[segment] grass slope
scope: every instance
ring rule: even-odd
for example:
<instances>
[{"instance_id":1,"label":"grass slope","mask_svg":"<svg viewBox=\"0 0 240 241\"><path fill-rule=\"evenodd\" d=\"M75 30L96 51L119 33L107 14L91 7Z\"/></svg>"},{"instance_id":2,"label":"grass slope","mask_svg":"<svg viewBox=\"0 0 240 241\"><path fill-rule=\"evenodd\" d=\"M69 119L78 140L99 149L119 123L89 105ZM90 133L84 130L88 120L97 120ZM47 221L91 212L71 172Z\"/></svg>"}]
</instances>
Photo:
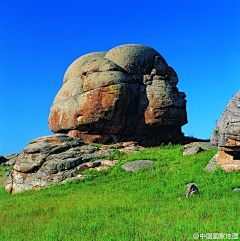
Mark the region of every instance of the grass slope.
<instances>
[{"instance_id":1,"label":"grass slope","mask_svg":"<svg viewBox=\"0 0 240 241\"><path fill-rule=\"evenodd\" d=\"M240 192L232 192L233 188L240 186L239 172L225 173L220 170L212 174L205 174L202 170L218 149L199 153L192 156L182 156L183 146L168 146L163 147L149 148L136 154L123 154L116 152L117 158L126 161L144 159L156 160L155 164L149 168L132 173L122 170L120 161L117 166L97 174L97 177L92 177L94 172L88 172L88 178L63 185L57 185L37 191L28 191L13 195L6 193L3 186L0 190L0 240L83 240L115 240L165 240L193 240L193 233L222 233L226 234L239 233L240 227L239 200ZM191 182L196 183L199 189L199 194L178 200L185 193L186 185Z\"/></svg>"}]
</instances>

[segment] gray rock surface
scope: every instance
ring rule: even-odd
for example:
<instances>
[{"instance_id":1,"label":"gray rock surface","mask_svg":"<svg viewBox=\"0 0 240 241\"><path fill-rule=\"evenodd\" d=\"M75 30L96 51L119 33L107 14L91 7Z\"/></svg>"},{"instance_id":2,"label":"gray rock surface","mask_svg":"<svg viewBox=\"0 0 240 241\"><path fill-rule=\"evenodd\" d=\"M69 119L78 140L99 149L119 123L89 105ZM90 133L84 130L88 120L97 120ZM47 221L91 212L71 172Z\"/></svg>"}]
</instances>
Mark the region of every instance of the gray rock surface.
<instances>
[{"instance_id":1,"label":"gray rock surface","mask_svg":"<svg viewBox=\"0 0 240 241\"><path fill-rule=\"evenodd\" d=\"M89 146L79 139L70 137L65 134L56 134L54 135L37 138L28 143L28 144L19 155L11 173L7 180L5 190L11 193L15 193L26 190L37 189L59 183L68 178L73 177L80 171L84 171L83 164L84 162L88 162L93 158L97 158L106 155L113 155L113 150L99 150L98 148ZM88 164L87 168L102 164L96 161Z\"/></svg>"},{"instance_id":2,"label":"gray rock surface","mask_svg":"<svg viewBox=\"0 0 240 241\"><path fill-rule=\"evenodd\" d=\"M5 164L9 166L13 166L16 162L17 158L19 154L20 153L13 153L15 154L10 154L5 156L5 157L7 160L7 162Z\"/></svg>"},{"instance_id":3,"label":"gray rock surface","mask_svg":"<svg viewBox=\"0 0 240 241\"><path fill-rule=\"evenodd\" d=\"M212 134L211 141L211 143L220 146L228 146L228 139L238 141L240 141L240 91L238 91L231 99L228 103L223 113L218 121Z\"/></svg>"},{"instance_id":4,"label":"gray rock surface","mask_svg":"<svg viewBox=\"0 0 240 241\"><path fill-rule=\"evenodd\" d=\"M240 188L235 188L231 191L233 192L240 191Z\"/></svg>"},{"instance_id":5,"label":"gray rock surface","mask_svg":"<svg viewBox=\"0 0 240 241\"><path fill-rule=\"evenodd\" d=\"M125 171L129 171L134 172L141 169L148 167L154 164L156 162L149 160L138 160L134 161L131 161L126 163L121 166Z\"/></svg>"},{"instance_id":6,"label":"gray rock surface","mask_svg":"<svg viewBox=\"0 0 240 241\"><path fill-rule=\"evenodd\" d=\"M192 142L192 143L185 145L183 149L184 150L183 153L184 157L186 155L193 155L199 152L206 150L211 150L217 147L209 142Z\"/></svg>"},{"instance_id":7,"label":"gray rock surface","mask_svg":"<svg viewBox=\"0 0 240 241\"><path fill-rule=\"evenodd\" d=\"M88 169L92 170L93 169L99 171L105 170L110 167L114 167L119 160L110 161L102 158L107 156L113 157L114 149L108 149L112 146L103 146L96 147L87 145L77 138L73 138L65 134L56 134L54 135L37 138L28 143L21 153L18 155L17 160L6 182L5 190L10 193L15 193L27 190L33 190L38 189L59 183L64 183L65 180L73 181L77 179L85 178L85 174L77 175ZM128 143L122 143L119 147L123 152L126 147L126 152L129 152Z\"/></svg>"},{"instance_id":8,"label":"gray rock surface","mask_svg":"<svg viewBox=\"0 0 240 241\"><path fill-rule=\"evenodd\" d=\"M203 170L203 171L207 172L212 173L218 169L218 159L217 161L218 157L218 153L216 153L207 165Z\"/></svg>"},{"instance_id":9,"label":"gray rock surface","mask_svg":"<svg viewBox=\"0 0 240 241\"><path fill-rule=\"evenodd\" d=\"M238 91L231 99L228 103L223 113L217 123L211 137L211 143L218 145L218 154L217 158L218 166L225 170L226 172L239 171L240 169L240 91Z\"/></svg>"}]
</instances>

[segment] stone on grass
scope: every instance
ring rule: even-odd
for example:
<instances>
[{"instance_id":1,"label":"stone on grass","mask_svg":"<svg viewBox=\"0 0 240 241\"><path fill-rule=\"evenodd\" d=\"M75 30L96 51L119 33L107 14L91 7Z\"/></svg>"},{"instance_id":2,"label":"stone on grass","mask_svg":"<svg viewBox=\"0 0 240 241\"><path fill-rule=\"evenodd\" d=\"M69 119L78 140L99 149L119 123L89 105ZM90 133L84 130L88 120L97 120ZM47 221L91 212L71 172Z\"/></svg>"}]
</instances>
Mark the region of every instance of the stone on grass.
<instances>
[{"instance_id":1,"label":"stone on grass","mask_svg":"<svg viewBox=\"0 0 240 241\"><path fill-rule=\"evenodd\" d=\"M148 167L154 164L156 162L149 160L138 160L134 161L131 161L126 163L121 166L125 171L129 171L134 172L141 169Z\"/></svg>"},{"instance_id":2,"label":"stone on grass","mask_svg":"<svg viewBox=\"0 0 240 241\"><path fill-rule=\"evenodd\" d=\"M206 150L211 150L217 147L209 142L193 142L189 144L186 144L183 149L184 150L183 152L183 156L188 155L193 155L199 152Z\"/></svg>"},{"instance_id":3,"label":"stone on grass","mask_svg":"<svg viewBox=\"0 0 240 241\"><path fill-rule=\"evenodd\" d=\"M195 194L199 193L198 192L198 189L196 185L193 183L189 184L188 183L188 188L185 192L184 194L186 198L190 195Z\"/></svg>"},{"instance_id":4,"label":"stone on grass","mask_svg":"<svg viewBox=\"0 0 240 241\"><path fill-rule=\"evenodd\" d=\"M235 188L231 191L233 192L240 191L240 188Z\"/></svg>"}]
</instances>

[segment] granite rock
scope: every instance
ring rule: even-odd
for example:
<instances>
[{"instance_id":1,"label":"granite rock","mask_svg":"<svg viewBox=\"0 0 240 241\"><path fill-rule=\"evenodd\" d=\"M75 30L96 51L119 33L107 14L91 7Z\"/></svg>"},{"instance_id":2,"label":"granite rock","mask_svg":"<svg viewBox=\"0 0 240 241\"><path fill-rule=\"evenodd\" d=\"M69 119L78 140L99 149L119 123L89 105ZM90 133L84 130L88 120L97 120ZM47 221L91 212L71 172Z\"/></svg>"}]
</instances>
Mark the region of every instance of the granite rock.
<instances>
[{"instance_id":1,"label":"granite rock","mask_svg":"<svg viewBox=\"0 0 240 241\"><path fill-rule=\"evenodd\" d=\"M205 150L211 150L217 147L209 142L191 142L193 143L186 144L183 148L183 153L184 157L186 155L192 155Z\"/></svg>"},{"instance_id":2,"label":"granite rock","mask_svg":"<svg viewBox=\"0 0 240 241\"><path fill-rule=\"evenodd\" d=\"M228 103L223 113L217 123L211 137L211 143L218 145L218 149L217 162L219 167L224 169L227 172L231 172L235 170L240 170L240 91L238 91L231 99Z\"/></svg>"},{"instance_id":3,"label":"granite rock","mask_svg":"<svg viewBox=\"0 0 240 241\"><path fill-rule=\"evenodd\" d=\"M154 164L156 162L149 160L138 160L134 161L131 161L126 163L121 166L125 171L129 171L134 172L141 169L146 168Z\"/></svg>"},{"instance_id":4,"label":"granite rock","mask_svg":"<svg viewBox=\"0 0 240 241\"><path fill-rule=\"evenodd\" d=\"M136 44L129 44L116 47L107 52L91 53L83 56L74 61L69 67L65 74L62 87L55 98L50 113L48 123L51 131L55 133L67 133L71 136L81 139L86 143L102 143L106 144L129 141L135 141L144 146L152 146L170 142L177 143L183 141L183 134L181 131L181 126L187 123L186 105L185 94L177 89L178 78L176 72L170 67L162 56L155 50L147 46Z\"/></svg>"}]
</instances>

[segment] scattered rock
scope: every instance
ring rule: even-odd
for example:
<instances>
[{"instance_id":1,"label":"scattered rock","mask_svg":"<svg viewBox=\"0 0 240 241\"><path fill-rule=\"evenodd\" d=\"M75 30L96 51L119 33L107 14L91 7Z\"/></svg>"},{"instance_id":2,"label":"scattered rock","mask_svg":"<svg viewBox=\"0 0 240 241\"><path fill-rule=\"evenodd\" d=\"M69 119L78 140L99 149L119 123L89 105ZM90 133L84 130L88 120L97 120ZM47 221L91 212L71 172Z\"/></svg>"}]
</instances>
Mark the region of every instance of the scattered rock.
<instances>
[{"instance_id":1,"label":"scattered rock","mask_svg":"<svg viewBox=\"0 0 240 241\"><path fill-rule=\"evenodd\" d=\"M165 60L158 52L151 48L143 45L135 44L128 44L116 47L107 52L90 53L83 56L74 61L69 67L65 74L62 87L58 93L52 105L48 122L51 131L55 133L68 133L69 136L81 139L86 143L101 143L105 144L112 143L132 141L136 141L143 146L152 146L170 142L175 143L180 143L184 138L180 127L187 123L186 105L185 94L177 89L178 78L176 73L173 68L169 67Z\"/></svg>"},{"instance_id":2,"label":"scattered rock","mask_svg":"<svg viewBox=\"0 0 240 241\"><path fill-rule=\"evenodd\" d=\"M218 144L218 154L217 159L218 165L222 168L227 172L231 172L235 170L240 170L240 112L240 90L231 99L228 103L223 113L218 121L214 130L212 134L211 141L212 144Z\"/></svg>"},{"instance_id":3,"label":"scattered rock","mask_svg":"<svg viewBox=\"0 0 240 241\"><path fill-rule=\"evenodd\" d=\"M101 165L104 166L114 166L117 164L115 162L107 160L101 160ZM117 160L116 159L116 161L117 161Z\"/></svg>"},{"instance_id":4,"label":"scattered rock","mask_svg":"<svg viewBox=\"0 0 240 241\"><path fill-rule=\"evenodd\" d=\"M94 168L100 165L101 165L101 161L99 160L97 160L92 162L86 163L89 168Z\"/></svg>"},{"instance_id":5,"label":"scattered rock","mask_svg":"<svg viewBox=\"0 0 240 241\"><path fill-rule=\"evenodd\" d=\"M211 150L217 147L209 142L192 142L192 143L185 145L183 149L184 150L183 153L184 157L186 155L192 155L199 152L206 150Z\"/></svg>"},{"instance_id":6,"label":"scattered rock","mask_svg":"<svg viewBox=\"0 0 240 241\"><path fill-rule=\"evenodd\" d=\"M189 155L193 155L202 151L203 149L200 147L195 146L195 147L188 148L183 151L183 156Z\"/></svg>"},{"instance_id":7,"label":"scattered rock","mask_svg":"<svg viewBox=\"0 0 240 241\"><path fill-rule=\"evenodd\" d=\"M100 171L105 170L109 168L108 166L99 166L95 168L95 170Z\"/></svg>"},{"instance_id":8,"label":"scattered rock","mask_svg":"<svg viewBox=\"0 0 240 241\"><path fill-rule=\"evenodd\" d=\"M235 188L231 191L233 192L240 191L240 188Z\"/></svg>"},{"instance_id":9,"label":"scattered rock","mask_svg":"<svg viewBox=\"0 0 240 241\"><path fill-rule=\"evenodd\" d=\"M142 169L150 166L154 164L156 162L149 160L137 160L135 161L131 161L126 163L121 166L125 171L129 171L134 172L140 169Z\"/></svg>"},{"instance_id":10,"label":"scattered rock","mask_svg":"<svg viewBox=\"0 0 240 241\"><path fill-rule=\"evenodd\" d=\"M199 193L198 192L198 189L196 185L193 183L189 184L188 183L188 188L185 192L184 194L186 198L190 195L195 194Z\"/></svg>"}]
</instances>

